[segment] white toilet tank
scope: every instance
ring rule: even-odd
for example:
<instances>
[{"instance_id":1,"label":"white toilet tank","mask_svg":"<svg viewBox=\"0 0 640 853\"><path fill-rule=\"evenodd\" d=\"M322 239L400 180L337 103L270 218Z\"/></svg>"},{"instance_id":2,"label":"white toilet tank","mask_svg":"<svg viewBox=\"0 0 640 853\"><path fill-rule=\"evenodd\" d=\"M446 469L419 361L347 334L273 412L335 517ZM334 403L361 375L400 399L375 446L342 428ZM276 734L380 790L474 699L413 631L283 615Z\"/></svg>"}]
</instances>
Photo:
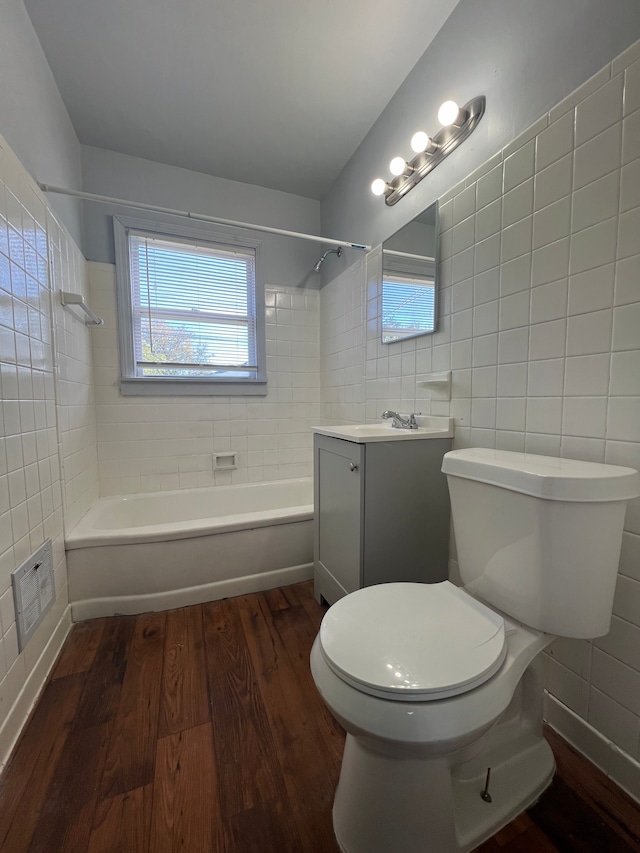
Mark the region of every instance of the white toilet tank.
<instances>
[{"instance_id":1,"label":"white toilet tank","mask_svg":"<svg viewBox=\"0 0 640 853\"><path fill-rule=\"evenodd\" d=\"M444 456L442 470L447 474L460 573L464 586L488 603L530 627L560 636L583 638L602 636L609 630L627 501L640 495L640 473L630 468L482 448L451 451Z\"/></svg>"}]
</instances>

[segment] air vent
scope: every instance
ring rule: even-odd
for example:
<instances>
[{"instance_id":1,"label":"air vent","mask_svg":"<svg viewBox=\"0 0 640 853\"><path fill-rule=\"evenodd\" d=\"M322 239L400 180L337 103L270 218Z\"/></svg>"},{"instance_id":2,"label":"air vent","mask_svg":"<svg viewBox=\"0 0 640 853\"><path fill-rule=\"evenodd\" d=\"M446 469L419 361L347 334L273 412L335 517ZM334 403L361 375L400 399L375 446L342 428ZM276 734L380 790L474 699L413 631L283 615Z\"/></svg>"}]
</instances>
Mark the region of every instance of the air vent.
<instances>
[{"instance_id":1,"label":"air vent","mask_svg":"<svg viewBox=\"0 0 640 853\"><path fill-rule=\"evenodd\" d=\"M52 543L49 539L11 575L13 588L19 648L22 651L55 600L55 590L53 576Z\"/></svg>"}]
</instances>

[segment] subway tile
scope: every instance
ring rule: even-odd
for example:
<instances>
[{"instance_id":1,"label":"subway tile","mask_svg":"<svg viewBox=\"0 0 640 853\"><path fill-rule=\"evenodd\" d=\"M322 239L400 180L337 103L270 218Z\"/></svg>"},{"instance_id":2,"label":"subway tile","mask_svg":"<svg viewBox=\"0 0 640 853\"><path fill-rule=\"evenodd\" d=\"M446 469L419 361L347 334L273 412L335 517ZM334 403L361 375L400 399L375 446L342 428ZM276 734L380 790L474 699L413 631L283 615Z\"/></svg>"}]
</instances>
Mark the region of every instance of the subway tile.
<instances>
[{"instance_id":1,"label":"subway tile","mask_svg":"<svg viewBox=\"0 0 640 853\"><path fill-rule=\"evenodd\" d=\"M588 709L588 697L589 689L588 682L554 660L550 658L547 682L547 690L564 704L580 716L585 717Z\"/></svg>"},{"instance_id":2,"label":"subway tile","mask_svg":"<svg viewBox=\"0 0 640 853\"><path fill-rule=\"evenodd\" d=\"M453 229L453 251L455 255L474 245L475 239L475 217L471 216L455 225Z\"/></svg>"},{"instance_id":3,"label":"subway tile","mask_svg":"<svg viewBox=\"0 0 640 853\"><path fill-rule=\"evenodd\" d=\"M529 326L499 332L498 360L499 364L522 362L526 360L529 346Z\"/></svg>"},{"instance_id":4,"label":"subway tile","mask_svg":"<svg viewBox=\"0 0 640 853\"><path fill-rule=\"evenodd\" d=\"M568 314L588 313L611 307L613 303L615 266L611 263L571 276L569 280L569 291Z\"/></svg>"},{"instance_id":5,"label":"subway tile","mask_svg":"<svg viewBox=\"0 0 640 853\"><path fill-rule=\"evenodd\" d=\"M554 435L528 432L525 436L525 452L539 455L560 457L561 439L560 435Z\"/></svg>"},{"instance_id":6,"label":"subway tile","mask_svg":"<svg viewBox=\"0 0 640 853\"><path fill-rule=\"evenodd\" d=\"M499 265L500 261L500 250L501 234L497 234L477 243L475 247L475 263L474 270L476 275Z\"/></svg>"},{"instance_id":7,"label":"subway tile","mask_svg":"<svg viewBox=\"0 0 640 853\"><path fill-rule=\"evenodd\" d=\"M530 329L530 345L529 356L532 361L553 358L562 358L565 354L567 322L564 318L553 321L532 325Z\"/></svg>"},{"instance_id":8,"label":"subway tile","mask_svg":"<svg viewBox=\"0 0 640 853\"><path fill-rule=\"evenodd\" d=\"M479 210L476 216L476 240L481 241L499 232L501 227L502 215L502 199L498 199Z\"/></svg>"},{"instance_id":9,"label":"subway tile","mask_svg":"<svg viewBox=\"0 0 640 853\"><path fill-rule=\"evenodd\" d=\"M548 652L551 658L555 659L559 663L566 667L576 674L583 678L588 679L590 674L592 651L592 647L589 641L570 638L558 637L549 647Z\"/></svg>"},{"instance_id":10,"label":"subway tile","mask_svg":"<svg viewBox=\"0 0 640 853\"><path fill-rule=\"evenodd\" d=\"M477 168L465 178L465 187L470 187L472 184L477 186L477 182L496 167L496 166L501 165L503 157L502 152L498 152L497 154L485 161L482 165Z\"/></svg>"},{"instance_id":11,"label":"subway tile","mask_svg":"<svg viewBox=\"0 0 640 853\"><path fill-rule=\"evenodd\" d=\"M612 313L611 309L585 314L570 316L567 322L567 355L584 355L610 351L612 335L611 333Z\"/></svg>"},{"instance_id":12,"label":"subway tile","mask_svg":"<svg viewBox=\"0 0 640 853\"><path fill-rule=\"evenodd\" d=\"M576 106L576 119L575 132L576 146L579 146L622 119L624 77L620 73Z\"/></svg>"},{"instance_id":13,"label":"subway tile","mask_svg":"<svg viewBox=\"0 0 640 853\"><path fill-rule=\"evenodd\" d=\"M477 184L476 199L477 211L494 201L501 198L502 193L503 173L503 165L501 161L499 164L495 166L486 174L478 179Z\"/></svg>"},{"instance_id":14,"label":"subway tile","mask_svg":"<svg viewBox=\"0 0 640 853\"><path fill-rule=\"evenodd\" d=\"M500 268L496 267L481 273L475 275L473 280L474 284L474 304L477 305L481 303L488 302L498 299L500 294Z\"/></svg>"},{"instance_id":15,"label":"subway tile","mask_svg":"<svg viewBox=\"0 0 640 853\"><path fill-rule=\"evenodd\" d=\"M525 434L522 432L509 431L498 428L496 431L496 448L513 452L525 452Z\"/></svg>"},{"instance_id":16,"label":"subway tile","mask_svg":"<svg viewBox=\"0 0 640 853\"><path fill-rule=\"evenodd\" d=\"M496 424L496 402L495 398L483 398L473 397L471 401L471 426L474 428L488 429L493 430Z\"/></svg>"},{"instance_id":17,"label":"subway tile","mask_svg":"<svg viewBox=\"0 0 640 853\"><path fill-rule=\"evenodd\" d=\"M515 294L504 297L500 300L500 312L499 316L500 330L505 330L512 329L528 325L530 314L530 292L527 290ZM523 359L515 359L519 361Z\"/></svg>"},{"instance_id":18,"label":"subway tile","mask_svg":"<svg viewBox=\"0 0 640 853\"><path fill-rule=\"evenodd\" d=\"M640 207L640 159L637 159L622 167L620 182L620 211L623 212ZM603 205L607 202L603 198ZM640 248L640 242L636 245ZM603 213L603 217L607 214Z\"/></svg>"},{"instance_id":19,"label":"subway tile","mask_svg":"<svg viewBox=\"0 0 640 853\"><path fill-rule=\"evenodd\" d=\"M528 366L527 395L531 397L559 397L563 395L564 387L564 381L565 359L559 358L557 359L545 359L529 362Z\"/></svg>"},{"instance_id":20,"label":"subway tile","mask_svg":"<svg viewBox=\"0 0 640 853\"><path fill-rule=\"evenodd\" d=\"M620 574L640 582L640 535L624 532L623 537L619 569Z\"/></svg>"},{"instance_id":21,"label":"subway tile","mask_svg":"<svg viewBox=\"0 0 640 853\"><path fill-rule=\"evenodd\" d=\"M510 397L505 397L497 399L496 420L496 429L519 432L524 431L526 414L526 398Z\"/></svg>"},{"instance_id":22,"label":"subway tile","mask_svg":"<svg viewBox=\"0 0 640 853\"><path fill-rule=\"evenodd\" d=\"M588 142L576 149L574 155L574 191L611 172L620 168L621 164L622 132L622 123L617 123Z\"/></svg>"},{"instance_id":23,"label":"subway tile","mask_svg":"<svg viewBox=\"0 0 640 853\"><path fill-rule=\"evenodd\" d=\"M640 233L640 207L623 213L619 217L617 243L617 258L620 259L637 255L640 247L638 237Z\"/></svg>"},{"instance_id":24,"label":"subway tile","mask_svg":"<svg viewBox=\"0 0 640 853\"><path fill-rule=\"evenodd\" d=\"M505 159L504 164L504 174L503 189L505 193L512 189L526 180L533 177L534 169L535 147L534 140L531 140Z\"/></svg>"},{"instance_id":25,"label":"subway tile","mask_svg":"<svg viewBox=\"0 0 640 853\"><path fill-rule=\"evenodd\" d=\"M531 283L532 271L532 255L528 253L502 264L500 268L500 292L503 297L521 291L529 289Z\"/></svg>"},{"instance_id":26,"label":"subway tile","mask_svg":"<svg viewBox=\"0 0 640 853\"><path fill-rule=\"evenodd\" d=\"M529 216L533 213L533 179L530 178L505 194L502 200L502 226L505 228Z\"/></svg>"},{"instance_id":27,"label":"subway tile","mask_svg":"<svg viewBox=\"0 0 640 853\"><path fill-rule=\"evenodd\" d=\"M608 440L623 442L640 442L640 397L611 397L609 400L608 413L607 436Z\"/></svg>"},{"instance_id":28,"label":"subway tile","mask_svg":"<svg viewBox=\"0 0 640 853\"><path fill-rule=\"evenodd\" d=\"M512 141L503 149L503 157L506 158L532 140L548 126L548 115L543 115Z\"/></svg>"},{"instance_id":29,"label":"subway tile","mask_svg":"<svg viewBox=\"0 0 640 853\"><path fill-rule=\"evenodd\" d=\"M576 436L563 435L561 442L561 451L560 455L564 458L569 458L600 463L604 463L605 449L605 440L593 438Z\"/></svg>"},{"instance_id":30,"label":"subway tile","mask_svg":"<svg viewBox=\"0 0 640 853\"><path fill-rule=\"evenodd\" d=\"M610 738L615 744L628 753L637 754L638 744L640 740L640 717L622 706L594 687L590 691L589 701L588 722L606 737Z\"/></svg>"},{"instance_id":31,"label":"subway tile","mask_svg":"<svg viewBox=\"0 0 640 853\"><path fill-rule=\"evenodd\" d=\"M497 364L498 338L498 334L490 334L484 336L473 338L473 365L477 367Z\"/></svg>"},{"instance_id":32,"label":"subway tile","mask_svg":"<svg viewBox=\"0 0 640 853\"><path fill-rule=\"evenodd\" d=\"M453 267L452 280L454 284L471 277L474 271L474 248L473 246L453 256ZM476 246L476 269L477 267L477 253L478 249ZM482 244L478 244L480 247Z\"/></svg>"},{"instance_id":33,"label":"subway tile","mask_svg":"<svg viewBox=\"0 0 640 853\"><path fill-rule=\"evenodd\" d=\"M501 262L504 263L531 251L532 245L532 217L528 216L520 221L502 230Z\"/></svg>"},{"instance_id":34,"label":"subway tile","mask_svg":"<svg viewBox=\"0 0 640 853\"><path fill-rule=\"evenodd\" d=\"M636 301L640 301L640 255L635 255L617 262L615 269L615 283L614 302L615 306L631 303Z\"/></svg>"},{"instance_id":35,"label":"subway tile","mask_svg":"<svg viewBox=\"0 0 640 853\"><path fill-rule=\"evenodd\" d=\"M565 197L536 212L533 221L533 248L536 249L569 236L571 223L571 201L570 197Z\"/></svg>"},{"instance_id":36,"label":"subway tile","mask_svg":"<svg viewBox=\"0 0 640 853\"><path fill-rule=\"evenodd\" d=\"M475 186L471 186L458 193L453 199L453 222L454 226L461 222L465 219L472 216L475 212L476 206L476 198L475 200L476 191Z\"/></svg>"},{"instance_id":37,"label":"subway tile","mask_svg":"<svg viewBox=\"0 0 640 853\"><path fill-rule=\"evenodd\" d=\"M573 111L550 123L548 128L541 132L536 139L536 171L539 172L572 152L574 145L574 118Z\"/></svg>"},{"instance_id":38,"label":"subway tile","mask_svg":"<svg viewBox=\"0 0 640 853\"><path fill-rule=\"evenodd\" d=\"M498 397L524 397L527 393L527 362L522 363L502 364L498 365L497 382L497 391Z\"/></svg>"},{"instance_id":39,"label":"subway tile","mask_svg":"<svg viewBox=\"0 0 640 853\"><path fill-rule=\"evenodd\" d=\"M640 349L630 351L614 352L611 357L611 378L609 392L611 396L640 396Z\"/></svg>"},{"instance_id":40,"label":"subway tile","mask_svg":"<svg viewBox=\"0 0 640 853\"><path fill-rule=\"evenodd\" d=\"M564 393L568 396L607 396L609 389L610 358L608 354L586 355L566 358Z\"/></svg>"},{"instance_id":41,"label":"subway tile","mask_svg":"<svg viewBox=\"0 0 640 853\"><path fill-rule=\"evenodd\" d=\"M531 281L534 286L561 279L567 276L569 271L570 241L566 238L535 250L532 255Z\"/></svg>"},{"instance_id":42,"label":"subway tile","mask_svg":"<svg viewBox=\"0 0 640 853\"><path fill-rule=\"evenodd\" d=\"M604 438L606 431L607 403L606 397L568 397L564 397L562 428L563 435L569 435L596 438Z\"/></svg>"},{"instance_id":43,"label":"subway tile","mask_svg":"<svg viewBox=\"0 0 640 853\"><path fill-rule=\"evenodd\" d=\"M640 108L625 118L623 122L622 133L622 165L627 164L640 156Z\"/></svg>"},{"instance_id":44,"label":"subway tile","mask_svg":"<svg viewBox=\"0 0 640 853\"><path fill-rule=\"evenodd\" d=\"M499 303L497 299L490 302L485 302L475 306L473 310L473 332L474 336L479 336L493 333L498 331L498 309Z\"/></svg>"},{"instance_id":45,"label":"subway tile","mask_svg":"<svg viewBox=\"0 0 640 853\"><path fill-rule=\"evenodd\" d=\"M613 308L613 350L623 350L640 349L640 302L635 303Z\"/></svg>"},{"instance_id":46,"label":"subway tile","mask_svg":"<svg viewBox=\"0 0 640 853\"><path fill-rule=\"evenodd\" d=\"M526 431L528 432L549 434L559 436L561 432L562 418L562 398L542 397L528 398L526 414Z\"/></svg>"},{"instance_id":47,"label":"subway tile","mask_svg":"<svg viewBox=\"0 0 640 853\"><path fill-rule=\"evenodd\" d=\"M572 190L573 166L573 155L569 153L535 175L534 209L538 210L570 194Z\"/></svg>"},{"instance_id":48,"label":"subway tile","mask_svg":"<svg viewBox=\"0 0 640 853\"><path fill-rule=\"evenodd\" d=\"M565 317L567 313L567 301L568 283L566 279L532 288L531 295L531 324L540 323Z\"/></svg>"},{"instance_id":49,"label":"subway tile","mask_svg":"<svg viewBox=\"0 0 640 853\"><path fill-rule=\"evenodd\" d=\"M640 627L640 581L624 576L618 575L613 611L615 615ZM639 704L638 709L640 712L640 695L638 699Z\"/></svg>"},{"instance_id":50,"label":"subway tile","mask_svg":"<svg viewBox=\"0 0 640 853\"><path fill-rule=\"evenodd\" d=\"M613 218L608 220L600 222L573 235L571 240L570 261L570 271L572 275L615 261L616 254L616 232L617 220Z\"/></svg>"},{"instance_id":51,"label":"subway tile","mask_svg":"<svg viewBox=\"0 0 640 853\"><path fill-rule=\"evenodd\" d=\"M473 397L490 397L495 398L497 389L497 366L488 366L486 367L474 367L472 371L472 384L471 388Z\"/></svg>"},{"instance_id":52,"label":"subway tile","mask_svg":"<svg viewBox=\"0 0 640 853\"><path fill-rule=\"evenodd\" d=\"M626 69L625 74L624 105L625 116L640 108L640 61L636 61Z\"/></svg>"},{"instance_id":53,"label":"subway tile","mask_svg":"<svg viewBox=\"0 0 640 853\"><path fill-rule=\"evenodd\" d=\"M618 173L614 172L583 187L572 195L572 231L576 232L616 216L618 211L620 182ZM623 197L625 192L623 185Z\"/></svg>"}]
</instances>

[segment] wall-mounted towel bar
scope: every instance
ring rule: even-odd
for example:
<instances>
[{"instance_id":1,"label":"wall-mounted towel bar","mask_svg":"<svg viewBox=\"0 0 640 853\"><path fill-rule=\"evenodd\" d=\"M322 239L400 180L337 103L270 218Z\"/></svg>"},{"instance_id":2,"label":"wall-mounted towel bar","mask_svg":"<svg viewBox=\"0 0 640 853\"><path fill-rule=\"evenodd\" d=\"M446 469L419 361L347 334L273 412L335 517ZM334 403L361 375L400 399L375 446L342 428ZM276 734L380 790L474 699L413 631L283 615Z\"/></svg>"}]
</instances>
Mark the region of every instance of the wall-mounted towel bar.
<instances>
[{"instance_id":1,"label":"wall-mounted towel bar","mask_svg":"<svg viewBox=\"0 0 640 853\"><path fill-rule=\"evenodd\" d=\"M89 319L85 321L86 325L102 325L104 321L95 314L85 303L84 297L83 295L61 290L60 295L62 305L75 305L81 308L87 315Z\"/></svg>"}]
</instances>

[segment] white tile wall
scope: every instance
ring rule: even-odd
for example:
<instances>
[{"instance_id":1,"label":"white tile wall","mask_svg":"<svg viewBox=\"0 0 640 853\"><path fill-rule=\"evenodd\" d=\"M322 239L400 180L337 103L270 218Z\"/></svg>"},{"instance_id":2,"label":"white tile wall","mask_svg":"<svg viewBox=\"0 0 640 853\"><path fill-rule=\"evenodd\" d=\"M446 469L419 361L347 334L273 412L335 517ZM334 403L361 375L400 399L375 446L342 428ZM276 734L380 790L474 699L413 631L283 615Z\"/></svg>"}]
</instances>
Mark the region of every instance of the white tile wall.
<instances>
[{"instance_id":1,"label":"white tile wall","mask_svg":"<svg viewBox=\"0 0 640 853\"><path fill-rule=\"evenodd\" d=\"M482 445L640 467L640 42L592 78L492 161L440 199L441 237L439 328L434 335L388 346L379 343L378 258L372 254L366 274L345 274L322 293L323 392L341 419L362 419L376 420L384 408L454 416L457 446ZM610 743L601 750L597 736L580 735L579 742L591 745L592 756L636 796L640 796L640 783L630 784L640 760L640 501L629 504L611 632L596 642L560 640L551 648L548 690L569 712L555 715L574 730L580 718ZM419 383L422 372L452 369L453 390L451 403L431 399ZM363 365L364 401L350 399L343 381L332 374L345 360ZM350 305L366 299L366 336L359 353L352 350L358 329L344 322Z\"/></svg>"},{"instance_id":2,"label":"white tile wall","mask_svg":"<svg viewBox=\"0 0 640 853\"><path fill-rule=\"evenodd\" d=\"M115 267L106 264L88 263L92 309L104 319L105 324L92 330L97 423L98 457L101 495L109 495L311 476L312 470L312 444L310 427L320 419L319 332L319 295L317 291L266 285L266 320L268 391L266 398L221 397L149 398L119 396L119 369L115 293ZM213 452L234 451L238 454L238 469L213 473Z\"/></svg>"},{"instance_id":3,"label":"white tile wall","mask_svg":"<svg viewBox=\"0 0 640 853\"><path fill-rule=\"evenodd\" d=\"M64 229L59 226L37 187L5 142L0 138L0 441L0 765L6 757L70 624L64 544L64 505L71 520L83 514L97 493L97 470L95 440L95 418L92 401L89 330L59 303L58 289L84 292L84 259ZM23 652L19 654L10 575L46 538L52 538L56 601Z\"/></svg>"}]
</instances>

